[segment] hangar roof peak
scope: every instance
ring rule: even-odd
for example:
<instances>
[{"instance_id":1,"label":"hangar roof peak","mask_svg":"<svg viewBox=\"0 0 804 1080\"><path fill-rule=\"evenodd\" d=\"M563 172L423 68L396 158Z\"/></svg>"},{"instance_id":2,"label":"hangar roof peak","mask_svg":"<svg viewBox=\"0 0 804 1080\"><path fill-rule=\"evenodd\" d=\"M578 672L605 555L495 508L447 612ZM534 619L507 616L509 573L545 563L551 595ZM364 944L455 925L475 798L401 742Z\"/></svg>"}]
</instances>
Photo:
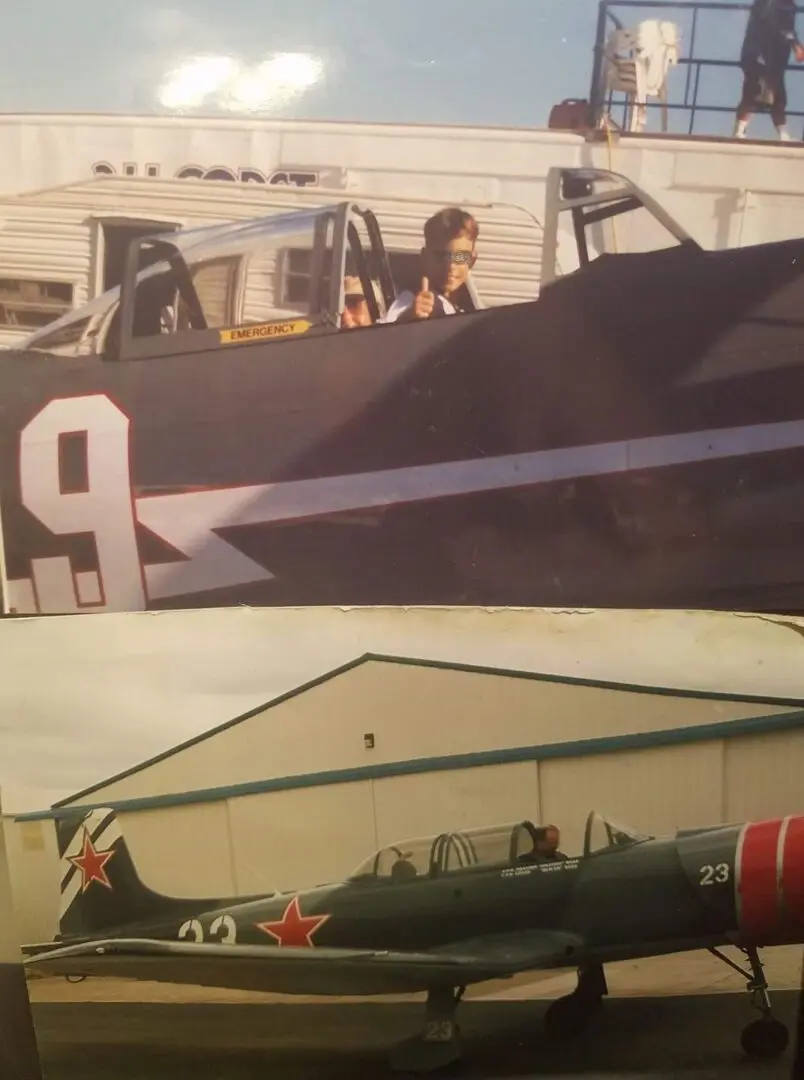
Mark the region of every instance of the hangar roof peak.
<instances>
[{"instance_id":1,"label":"hangar roof peak","mask_svg":"<svg viewBox=\"0 0 804 1080\"><path fill-rule=\"evenodd\" d=\"M367 652L314 678L168 749L53 804L52 810L71 807L113 783L141 772L155 764L175 756L192 746L205 741L248 720L369 663L389 664L560 684L680 698L750 703L804 709L804 699L788 698L683 689L585 678L527 670L503 668L460 662Z\"/></svg>"}]
</instances>

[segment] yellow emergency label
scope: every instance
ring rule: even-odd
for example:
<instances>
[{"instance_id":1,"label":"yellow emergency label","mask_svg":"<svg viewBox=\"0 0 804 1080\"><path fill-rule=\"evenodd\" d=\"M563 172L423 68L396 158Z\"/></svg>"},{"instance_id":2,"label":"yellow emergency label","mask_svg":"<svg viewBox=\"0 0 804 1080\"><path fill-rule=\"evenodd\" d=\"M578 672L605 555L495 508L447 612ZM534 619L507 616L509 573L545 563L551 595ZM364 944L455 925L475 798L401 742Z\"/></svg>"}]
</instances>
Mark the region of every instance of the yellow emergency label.
<instances>
[{"instance_id":1,"label":"yellow emergency label","mask_svg":"<svg viewBox=\"0 0 804 1080\"><path fill-rule=\"evenodd\" d=\"M220 330L220 343L225 344L230 344L250 342L299 335L309 330L312 325L308 320L293 320L276 323L268 323L248 325L229 329Z\"/></svg>"}]
</instances>

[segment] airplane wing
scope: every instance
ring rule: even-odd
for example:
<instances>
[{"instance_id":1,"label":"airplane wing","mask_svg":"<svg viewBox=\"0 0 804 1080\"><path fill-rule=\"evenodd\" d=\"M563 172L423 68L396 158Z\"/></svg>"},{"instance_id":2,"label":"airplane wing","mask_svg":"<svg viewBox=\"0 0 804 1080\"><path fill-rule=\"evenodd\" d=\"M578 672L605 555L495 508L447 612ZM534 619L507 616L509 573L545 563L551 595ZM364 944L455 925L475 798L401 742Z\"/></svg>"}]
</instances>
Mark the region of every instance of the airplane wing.
<instances>
[{"instance_id":1,"label":"airplane wing","mask_svg":"<svg viewBox=\"0 0 804 1080\"><path fill-rule=\"evenodd\" d=\"M110 977L277 993L344 996L418 992L437 985L458 986L510 976L518 972L540 968L575 966L584 941L575 935L546 930L519 934L494 935L423 952L390 951L318 947L314 948L216 944L131 938L100 940L38 952L24 961L27 971L53 975Z\"/></svg>"}]
</instances>

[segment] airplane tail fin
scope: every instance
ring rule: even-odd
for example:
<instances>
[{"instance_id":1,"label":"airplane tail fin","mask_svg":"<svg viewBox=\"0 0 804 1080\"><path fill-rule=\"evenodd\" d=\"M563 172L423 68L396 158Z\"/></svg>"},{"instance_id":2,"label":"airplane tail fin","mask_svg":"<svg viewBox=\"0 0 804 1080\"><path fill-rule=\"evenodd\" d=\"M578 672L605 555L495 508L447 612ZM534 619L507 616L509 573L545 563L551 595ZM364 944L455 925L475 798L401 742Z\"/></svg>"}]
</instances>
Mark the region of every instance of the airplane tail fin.
<instances>
[{"instance_id":1,"label":"airplane tail fin","mask_svg":"<svg viewBox=\"0 0 804 1080\"><path fill-rule=\"evenodd\" d=\"M120 929L135 923L154 922L180 914L190 902L164 896L148 888L139 878L115 812L108 808L96 808L87 813L80 812L59 819L56 826L61 875L61 897L59 917L59 939L90 937L113 928Z\"/></svg>"}]
</instances>

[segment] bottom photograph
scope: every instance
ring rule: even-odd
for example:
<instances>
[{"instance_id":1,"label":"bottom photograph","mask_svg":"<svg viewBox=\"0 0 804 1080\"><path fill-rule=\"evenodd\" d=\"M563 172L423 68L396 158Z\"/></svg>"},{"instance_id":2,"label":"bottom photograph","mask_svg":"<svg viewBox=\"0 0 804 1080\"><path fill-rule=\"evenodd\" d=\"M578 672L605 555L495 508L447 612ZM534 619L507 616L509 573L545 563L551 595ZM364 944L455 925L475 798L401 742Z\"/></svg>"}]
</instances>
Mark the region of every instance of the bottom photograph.
<instances>
[{"instance_id":1,"label":"bottom photograph","mask_svg":"<svg viewBox=\"0 0 804 1080\"><path fill-rule=\"evenodd\" d=\"M704 612L430 609L241 609L0 622L7 667L0 746L0 1072L4 1080L325 1078L430 1073L468 1076L796 1076L804 930L804 670L799 659L804 620Z\"/></svg>"}]
</instances>

